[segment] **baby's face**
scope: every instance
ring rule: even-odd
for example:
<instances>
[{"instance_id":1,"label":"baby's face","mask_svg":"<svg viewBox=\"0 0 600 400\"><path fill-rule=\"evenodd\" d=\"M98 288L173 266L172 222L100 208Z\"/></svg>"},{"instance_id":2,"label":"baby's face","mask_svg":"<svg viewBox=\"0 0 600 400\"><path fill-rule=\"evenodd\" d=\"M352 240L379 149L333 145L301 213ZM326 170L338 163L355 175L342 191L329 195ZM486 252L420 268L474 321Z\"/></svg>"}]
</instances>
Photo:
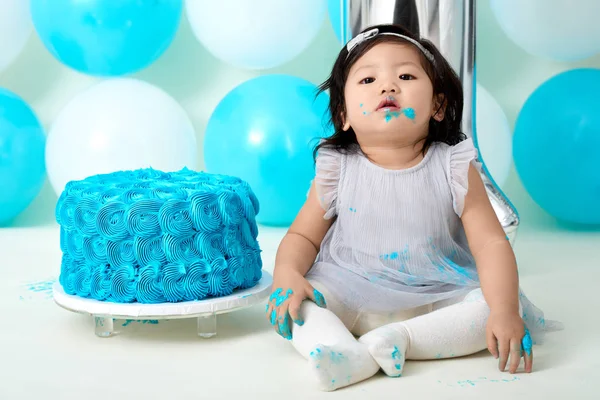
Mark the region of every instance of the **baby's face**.
<instances>
[{"instance_id":1,"label":"baby's face","mask_svg":"<svg viewBox=\"0 0 600 400\"><path fill-rule=\"evenodd\" d=\"M360 143L365 143L371 139L391 139L395 137L412 141L426 136L430 118L435 114L432 83L421 64L419 50L408 44L388 42L376 45L361 57L351 68L345 87L346 112L344 129L346 130L351 126L355 132Z\"/></svg>"}]
</instances>

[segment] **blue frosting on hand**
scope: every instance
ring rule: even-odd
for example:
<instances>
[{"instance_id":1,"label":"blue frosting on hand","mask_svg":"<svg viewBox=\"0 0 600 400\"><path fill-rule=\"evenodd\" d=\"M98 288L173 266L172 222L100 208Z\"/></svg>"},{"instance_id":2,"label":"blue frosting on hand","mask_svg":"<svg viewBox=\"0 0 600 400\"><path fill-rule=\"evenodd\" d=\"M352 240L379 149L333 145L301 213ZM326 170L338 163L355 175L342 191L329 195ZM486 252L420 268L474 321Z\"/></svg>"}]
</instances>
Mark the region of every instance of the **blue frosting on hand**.
<instances>
[{"instance_id":1,"label":"blue frosting on hand","mask_svg":"<svg viewBox=\"0 0 600 400\"><path fill-rule=\"evenodd\" d=\"M532 341L529 330L525 327L525 334L523 338L522 339L522 346L523 350L527 353L528 356L531 356L532 348Z\"/></svg>"},{"instance_id":2,"label":"blue frosting on hand","mask_svg":"<svg viewBox=\"0 0 600 400\"><path fill-rule=\"evenodd\" d=\"M292 335L290 326L290 322L289 313L286 312L286 313L282 321L280 322L279 327L280 331L282 335L285 339L290 340L292 339Z\"/></svg>"},{"instance_id":3,"label":"blue frosting on hand","mask_svg":"<svg viewBox=\"0 0 600 400\"><path fill-rule=\"evenodd\" d=\"M278 324L277 329L281 336L291 341L292 337L290 323L290 316L287 310L281 318L277 321L277 313L276 308L273 308L272 311L270 321L272 325ZM279 307L293 294L293 290L289 287L284 294L282 288L276 288L271 294L269 298L269 303L274 301L274 307ZM304 323L303 319L293 320L297 325L302 326ZM267 313L270 306L267 303Z\"/></svg>"},{"instance_id":4,"label":"blue frosting on hand","mask_svg":"<svg viewBox=\"0 0 600 400\"><path fill-rule=\"evenodd\" d=\"M320 307L326 307L326 304L324 296L317 290L315 288L313 291L313 294L315 298L315 303Z\"/></svg>"},{"instance_id":5,"label":"blue frosting on hand","mask_svg":"<svg viewBox=\"0 0 600 400\"><path fill-rule=\"evenodd\" d=\"M63 252L60 281L66 293L91 298L122 303L134 302L151 303L200 300L210 296L222 296L230 294L235 290L253 287L261 278L262 263L257 239L258 229L255 218L259 210L258 200L247 183L238 178L192 171L187 169L176 172L167 173L151 169L142 169L93 176L80 181L69 182L57 202L55 217L60 226L60 247Z\"/></svg>"},{"instance_id":6,"label":"blue frosting on hand","mask_svg":"<svg viewBox=\"0 0 600 400\"><path fill-rule=\"evenodd\" d=\"M277 288L270 296L269 301L275 301L275 306L278 307L286 301L293 293L292 289L288 288L285 294L281 294L283 290L282 288Z\"/></svg>"}]
</instances>

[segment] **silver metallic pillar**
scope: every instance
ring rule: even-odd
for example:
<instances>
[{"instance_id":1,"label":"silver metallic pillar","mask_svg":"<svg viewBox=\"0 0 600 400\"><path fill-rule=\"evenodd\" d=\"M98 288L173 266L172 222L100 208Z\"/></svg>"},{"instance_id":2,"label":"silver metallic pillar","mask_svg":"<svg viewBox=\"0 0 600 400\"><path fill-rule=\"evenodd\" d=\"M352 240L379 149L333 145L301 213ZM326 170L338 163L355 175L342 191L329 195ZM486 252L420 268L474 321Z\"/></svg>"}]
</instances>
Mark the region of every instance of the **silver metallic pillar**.
<instances>
[{"instance_id":1,"label":"silver metallic pillar","mask_svg":"<svg viewBox=\"0 0 600 400\"><path fill-rule=\"evenodd\" d=\"M465 101L463 114L462 129L466 136L476 138L474 118L475 94L475 27L476 21L475 4L476 0L340 0L342 11L340 25L343 30L348 24L350 32L341 32L346 42L365 28L372 25L390 23L398 24L419 35L433 42L454 68L463 83ZM482 178L492 205L509 240L513 245L519 223L519 215L514 207L494 182L488 171L484 168Z\"/></svg>"}]
</instances>

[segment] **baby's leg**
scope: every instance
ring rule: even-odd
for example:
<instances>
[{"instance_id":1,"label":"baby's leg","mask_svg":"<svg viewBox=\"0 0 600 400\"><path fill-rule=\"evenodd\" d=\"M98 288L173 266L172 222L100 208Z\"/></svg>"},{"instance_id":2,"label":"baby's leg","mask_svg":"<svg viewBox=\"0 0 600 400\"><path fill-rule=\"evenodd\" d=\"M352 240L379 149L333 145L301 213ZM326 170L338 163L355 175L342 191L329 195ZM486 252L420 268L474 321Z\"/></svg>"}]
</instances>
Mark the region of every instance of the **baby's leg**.
<instances>
[{"instance_id":1,"label":"baby's leg","mask_svg":"<svg viewBox=\"0 0 600 400\"><path fill-rule=\"evenodd\" d=\"M359 341L369 346L369 351L387 375L392 376L400 376L402 371L405 359L421 360L462 356L475 353L486 348L486 325L489 314L489 308L482 295L480 288L471 292L460 302L434 311L403 322L392 323L376 329L360 337Z\"/></svg>"},{"instance_id":2,"label":"baby's leg","mask_svg":"<svg viewBox=\"0 0 600 400\"><path fill-rule=\"evenodd\" d=\"M311 301L303 301L300 310L300 314L304 321L303 326L292 323L292 342L295 348L307 359L317 379L318 385L322 390L331 391L367 379L378 372L379 366L371 356L366 345L359 343L344 324L352 324L356 318L356 314L348 311L319 285L317 289L324 294L328 309L319 307ZM316 287L315 282L310 282Z\"/></svg>"}]
</instances>

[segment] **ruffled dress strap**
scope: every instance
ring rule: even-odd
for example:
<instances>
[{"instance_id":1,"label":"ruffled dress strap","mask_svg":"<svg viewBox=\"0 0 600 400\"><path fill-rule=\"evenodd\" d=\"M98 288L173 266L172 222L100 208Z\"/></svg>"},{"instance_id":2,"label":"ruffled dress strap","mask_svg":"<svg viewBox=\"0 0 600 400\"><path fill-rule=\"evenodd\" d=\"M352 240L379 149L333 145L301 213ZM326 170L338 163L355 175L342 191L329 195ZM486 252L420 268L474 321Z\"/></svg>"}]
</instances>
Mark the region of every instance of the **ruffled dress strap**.
<instances>
[{"instance_id":1,"label":"ruffled dress strap","mask_svg":"<svg viewBox=\"0 0 600 400\"><path fill-rule=\"evenodd\" d=\"M322 207L326 212L324 216L325 219L330 219L337 215L338 190L340 179L341 170L342 154L335 150L330 148L323 147L318 150L318 154L316 160L316 169L315 186L319 201Z\"/></svg>"},{"instance_id":2,"label":"ruffled dress strap","mask_svg":"<svg viewBox=\"0 0 600 400\"><path fill-rule=\"evenodd\" d=\"M472 139L469 138L457 144L450 147L449 167L450 184L453 202L453 208L456 214L461 217L464 209L465 199L468 189L468 176L469 166L472 164L481 172L481 165L477 160L478 152L473 143Z\"/></svg>"}]
</instances>

